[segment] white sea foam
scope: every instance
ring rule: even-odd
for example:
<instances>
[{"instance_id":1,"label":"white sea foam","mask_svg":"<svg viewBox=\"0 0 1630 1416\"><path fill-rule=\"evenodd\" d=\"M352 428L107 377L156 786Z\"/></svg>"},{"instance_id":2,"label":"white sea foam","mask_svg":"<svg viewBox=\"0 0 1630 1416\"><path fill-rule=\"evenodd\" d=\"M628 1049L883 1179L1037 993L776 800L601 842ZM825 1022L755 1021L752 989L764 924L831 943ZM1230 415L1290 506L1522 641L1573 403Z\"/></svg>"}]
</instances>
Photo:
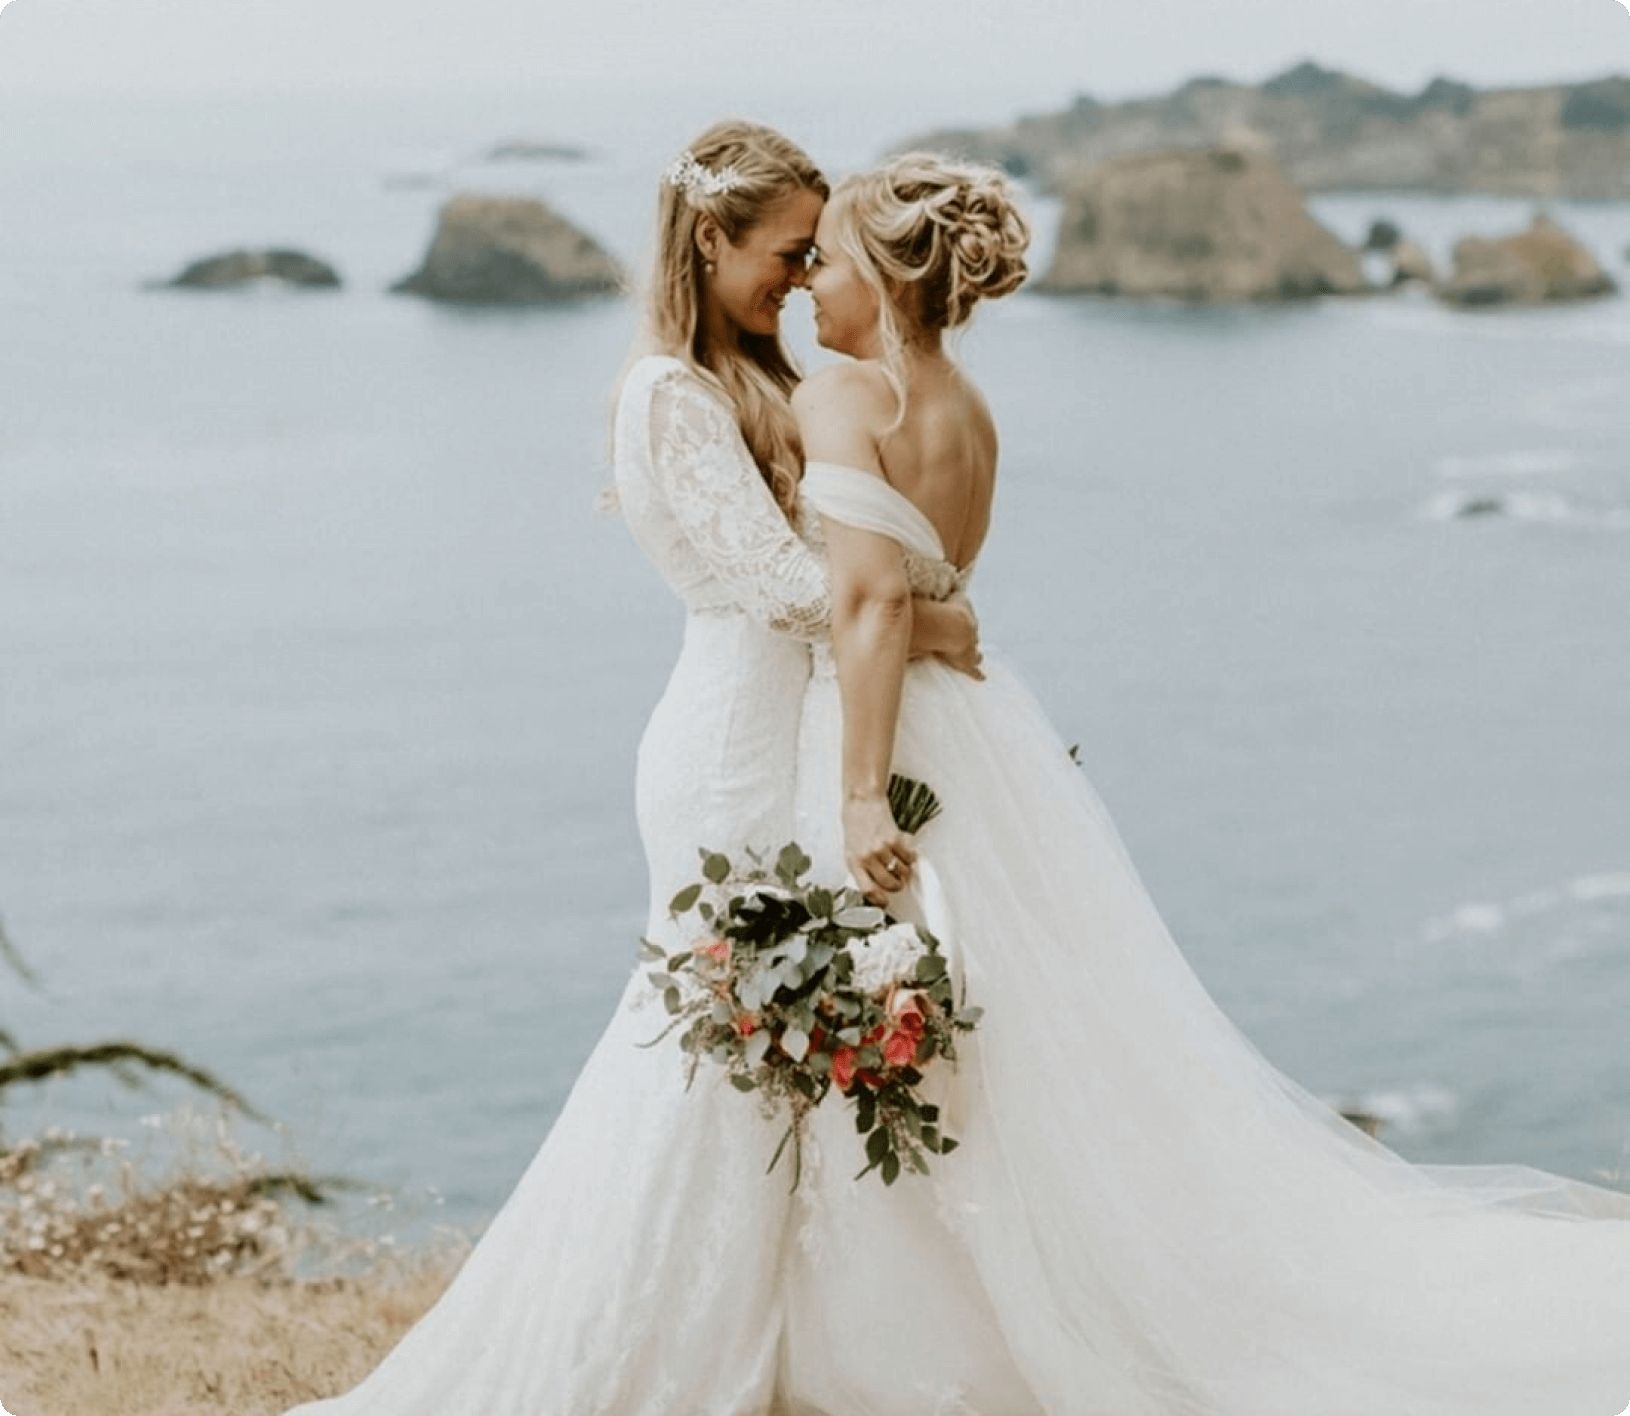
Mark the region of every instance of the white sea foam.
<instances>
[{"instance_id":1,"label":"white sea foam","mask_svg":"<svg viewBox=\"0 0 1630 1416\"><path fill-rule=\"evenodd\" d=\"M1572 911L1577 918L1579 905L1596 905L1602 902L1630 901L1630 871L1603 871L1576 876L1559 887L1530 889L1503 901L1466 901L1445 914L1431 918L1420 928L1419 941L1431 945L1452 939L1494 935L1504 930L1514 919L1526 919L1558 911ZM1557 934L1544 958L1567 958L1585 951L1585 944L1564 930Z\"/></svg>"},{"instance_id":2,"label":"white sea foam","mask_svg":"<svg viewBox=\"0 0 1630 1416\"><path fill-rule=\"evenodd\" d=\"M1356 1098L1326 1099L1327 1103L1346 1111L1358 1110L1379 1117L1389 1131L1408 1135L1418 1135L1443 1128L1452 1122L1458 1111L1460 1102L1456 1093L1438 1084L1423 1082L1401 1088L1380 1089L1359 1094Z\"/></svg>"},{"instance_id":3,"label":"white sea foam","mask_svg":"<svg viewBox=\"0 0 1630 1416\"><path fill-rule=\"evenodd\" d=\"M1472 521L1500 520L1574 526L1589 529L1630 530L1630 506L1584 507L1559 493L1521 490L1495 493L1476 493L1455 489L1436 493L1422 507L1419 514L1422 519L1433 521L1467 520Z\"/></svg>"},{"instance_id":4,"label":"white sea foam","mask_svg":"<svg viewBox=\"0 0 1630 1416\"><path fill-rule=\"evenodd\" d=\"M1565 448L1542 448L1538 449L1515 449L1491 453L1445 456L1438 459L1434 467L1439 476L1454 478L1491 476L1550 475L1568 472L1579 465L1578 455Z\"/></svg>"},{"instance_id":5,"label":"white sea foam","mask_svg":"<svg viewBox=\"0 0 1630 1416\"><path fill-rule=\"evenodd\" d=\"M1569 883L1568 890L1574 899L1588 901L1605 899L1630 898L1630 871L1594 874L1578 877Z\"/></svg>"},{"instance_id":6,"label":"white sea foam","mask_svg":"<svg viewBox=\"0 0 1630 1416\"><path fill-rule=\"evenodd\" d=\"M1495 933L1505 926L1507 915L1502 905L1486 902L1461 904L1447 915L1432 919L1422 930L1423 942L1436 943L1458 935Z\"/></svg>"}]
</instances>

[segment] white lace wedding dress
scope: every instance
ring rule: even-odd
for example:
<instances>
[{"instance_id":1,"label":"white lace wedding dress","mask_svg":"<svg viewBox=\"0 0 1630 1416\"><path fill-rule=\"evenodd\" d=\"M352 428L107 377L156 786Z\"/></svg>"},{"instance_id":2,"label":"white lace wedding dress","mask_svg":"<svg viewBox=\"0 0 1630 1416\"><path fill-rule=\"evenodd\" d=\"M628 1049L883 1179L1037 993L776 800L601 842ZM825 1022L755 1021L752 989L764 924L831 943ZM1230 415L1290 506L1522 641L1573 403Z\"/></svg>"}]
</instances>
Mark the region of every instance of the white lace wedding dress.
<instances>
[{"instance_id":1,"label":"white lace wedding dress","mask_svg":"<svg viewBox=\"0 0 1630 1416\"><path fill-rule=\"evenodd\" d=\"M764 1174L783 1129L708 1067L687 1091L677 1032L649 1050L635 1045L660 1034L668 1016L650 993L631 938L583 941L583 947L627 950L632 970L622 998L535 1157L443 1295L363 1382L342 1396L301 1405L286 1416L765 1416L772 1408L782 1330L780 1272L791 1205L783 1177ZM811 656L803 640L827 634L830 619L823 568L794 534L746 450L730 409L677 360L652 356L631 365L619 399L613 452L618 495L630 530L687 609L683 648L639 746L635 804L651 882L647 936L675 947L666 903L699 872L698 849L777 848L791 837L795 743Z\"/></svg>"},{"instance_id":2,"label":"white lace wedding dress","mask_svg":"<svg viewBox=\"0 0 1630 1416\"><path fill-rule=\"evenodd\" d=\"M958 1069L934 1079L957 1150L885 1188L875 1174L851 1181L863 1162L849 1106L834 1092L814 1114L787 1267L783 1383L840 1416L1038 1416L1620 1416L1630 1404L1630 1195L1519 1165L1410 1165L1278 1071L1217 1008L1169 936L1099 798L1030 693L989 651L983 684L928 659L907 668L894 766L937 790L944 812L919 833L919 876L893 907L936 932L984 1019L960 1045ZM894 536L905 548L913 590L938 596L966 577L947 562L932 523L883 480L851 468L812 462L802 484L812 542L826 516ZM797 830L820 875L843 878L838 818L841 717L830 652L818 644L801 730Z\"/></svg>"}]
</instances>

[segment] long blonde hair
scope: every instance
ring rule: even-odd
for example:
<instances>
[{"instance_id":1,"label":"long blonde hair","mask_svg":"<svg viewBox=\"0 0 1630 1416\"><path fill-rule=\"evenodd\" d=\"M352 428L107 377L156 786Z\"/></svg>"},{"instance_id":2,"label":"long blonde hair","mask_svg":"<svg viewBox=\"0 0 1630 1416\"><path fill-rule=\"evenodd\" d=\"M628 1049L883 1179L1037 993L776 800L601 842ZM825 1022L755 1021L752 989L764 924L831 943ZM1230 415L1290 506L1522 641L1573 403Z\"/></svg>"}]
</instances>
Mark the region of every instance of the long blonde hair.
<instances>
[{"instance_id":1,"label":"long blonde hair","mask_svg":"<svg viewBox=\"0 0 1630 1416\"><path fill-rule=\"evenodd\" d=\"M897 431L904 418L907 388L905 349L909 339L954 328L966 323L979 299L997 298L1018 288L1029 274L1025 256L1032 234L1007 177L995 167L954 161L929 152L910 152L876 169L845 178L832 194L828 209L838 222L838 244L878 297L882 369L896 395L899 410L888 432Z\"/></svg>"},{"instance_id":2,"label":"long blonde hair","mask_svg":"<svg viewBox=\"0 0 1630 1416\"><path fill-rule=\"evenodd\" d=\"M802 149L771 127L742 120L725 120L711 125L687 146L695 161L714 172L733 167L739 181L729 190L710 193L663 182L659 194L656 251L647 295L646 336L663 352L681 360L730 399L749 450L783 511L793 518L803 453L789 399L801 375L778 336L742 332L732 345L717 348L706 339L702 318L703 262L695 240L696 219L705 212L715 220L733 245L777 203L801 190L816 191L823 199L831 193L827 180Z\"/></svg>"}]
</instances>

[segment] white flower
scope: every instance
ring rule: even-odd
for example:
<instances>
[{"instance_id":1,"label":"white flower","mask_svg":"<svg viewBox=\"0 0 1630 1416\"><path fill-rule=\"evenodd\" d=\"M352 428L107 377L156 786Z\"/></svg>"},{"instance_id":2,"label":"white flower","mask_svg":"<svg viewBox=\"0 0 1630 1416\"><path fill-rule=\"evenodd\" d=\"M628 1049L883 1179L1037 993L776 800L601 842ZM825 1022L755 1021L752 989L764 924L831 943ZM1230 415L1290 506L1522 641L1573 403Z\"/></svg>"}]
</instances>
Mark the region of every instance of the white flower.
<instances>
[{"instance_id":1,"label":"white flower","mask_svg":"<svg viewBox=\"0 0 1630 1416\"><path fill-rule=\"evenodd\" d=\"M682 189L689 195L702 194L710 196L731 192L743 184L745 179L733 164L714 170L699 162L688 149L665 170L664 177L669 184Z\"/></svg>"},{"instance_id":2,"label":"white flower","mask_svg":"<svg viewBox=\"0 0 1630 1416\"><path fill-rule=\"evenodd\" d=\"M854 962L852 979L856 987L869 994L879 993L895 981L912 978L918 961L929 952L914 924L896 923L885 929L852 940L845 946Z\"/></svg>"}]
</instances>

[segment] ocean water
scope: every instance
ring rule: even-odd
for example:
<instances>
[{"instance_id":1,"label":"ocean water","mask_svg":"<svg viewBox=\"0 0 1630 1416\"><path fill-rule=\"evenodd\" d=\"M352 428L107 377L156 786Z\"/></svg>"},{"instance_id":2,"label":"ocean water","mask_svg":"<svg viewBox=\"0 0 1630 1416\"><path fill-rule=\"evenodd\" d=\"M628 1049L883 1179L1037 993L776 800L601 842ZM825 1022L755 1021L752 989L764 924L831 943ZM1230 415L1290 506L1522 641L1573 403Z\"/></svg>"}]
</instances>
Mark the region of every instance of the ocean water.
<instances>
[{"instance_id":1,"label":"ocean water","mask_svg":"<svg viewBox=\"0 0 1630 1416\"><path fill-rule=\"evenodd\" d=\"M419 259L447 193L476 187L542 194L637 264L657 170L717 104L690 94L624 112L604 96L448 95L75 104L0 97L0 875L0 915L45 988L0 975L0 1023L29 1045L135 1037L211 1068L284 1125L242 1128L254 1148L442 1200L417 1219L478 1226L499 1206L549 1127L634 961L646 890L632 809L633 748L676 652L680 614L617 520L599 514L609 395L634 319L620 300L528 312L445 310L384 292ZM1417 296L1209 312L1022 294L984 311L962 352L989 392L1005 437L998 519L976 586L987 635L1032 681L1109 806L1170 929L1220 1004L1279 1066L1322 1095L1381 1113L1384 1140L1417 1161L1519 1161L1602 1180L1630 1166L1630 363L1630 299L1539 311L1453 313ZM1020 106L1010 94L766 98L754 105L840 170L928 122L997 117ZM240 244L295 244L338 265L342 291L200 294L142 289L196 256ZM1368 194L1318 198L1315 210L1349 239L1386 214L1442 257L1457 234L1524 225L1528 203ZM50 1123L123 1135L190 1093L164 1082L139 1095L86 1075L10 1097L0 1120L13 1135ZM1625 278L1630 206L1557 203L1555 212ZM582 163L484 164L484 147L509 135L585 143ZM788 318L793 343L818 360L801 307ZM1034 201L1043 264L1055 207Z\"/></svg>"}]
</instances>

